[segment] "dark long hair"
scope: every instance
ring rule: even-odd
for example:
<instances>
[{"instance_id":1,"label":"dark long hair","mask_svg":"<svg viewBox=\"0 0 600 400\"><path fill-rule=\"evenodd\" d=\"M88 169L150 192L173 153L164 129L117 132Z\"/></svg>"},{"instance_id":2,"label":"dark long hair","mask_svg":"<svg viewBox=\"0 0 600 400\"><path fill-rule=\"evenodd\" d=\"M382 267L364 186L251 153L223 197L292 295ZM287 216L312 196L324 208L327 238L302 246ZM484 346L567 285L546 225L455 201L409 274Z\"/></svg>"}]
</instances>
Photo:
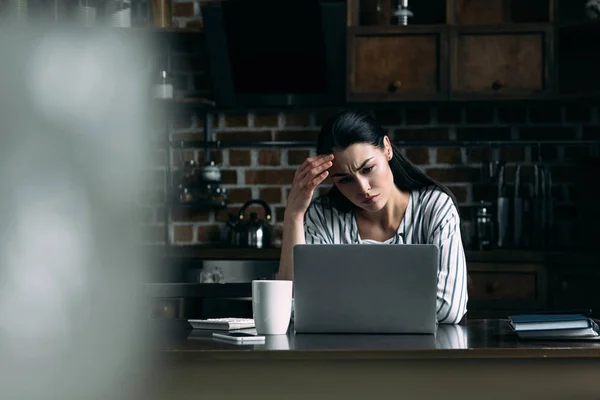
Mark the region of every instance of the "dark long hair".
<instances>
[{"instance_id":1,"label":"dark long hair","mask_svg":"<svg viewBox=\"0 0 600 400\"><path fill-rule=\"evenodd\" d=\"M337 113L323 125L317 140L317 154L330 154L336 149L344 149L356 143L367 143L384 150L384 139L386 132L377 122L374 118L369 115L358 111L348 110ZM389 162L396 186L402 191L410 191L432 186L436 187L450 196L458 211L458 205L455 197L451 191L445 186L428 176L420 170L403 155L397 145L391 142L393 157ZM328 192L328 196L331 201L331 205L342 212L350 212L354 206L334 185Z\"/></svg>"}]
</instances>

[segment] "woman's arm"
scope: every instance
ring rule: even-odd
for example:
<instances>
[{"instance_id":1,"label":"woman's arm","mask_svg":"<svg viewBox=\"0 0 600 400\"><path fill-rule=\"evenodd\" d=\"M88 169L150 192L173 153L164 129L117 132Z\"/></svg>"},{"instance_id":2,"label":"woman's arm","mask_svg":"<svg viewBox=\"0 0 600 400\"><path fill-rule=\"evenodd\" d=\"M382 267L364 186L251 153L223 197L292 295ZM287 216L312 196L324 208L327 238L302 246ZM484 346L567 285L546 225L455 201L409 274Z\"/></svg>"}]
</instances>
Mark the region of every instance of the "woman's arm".
<instances>
[{"instance_id":1,"label":"woman's arm","mask_svg":"<svg viewBox=\"0 0 600 400\"><path fill-rule=\"evenodd\" d=\"M433 230L430 236L430 242L437 245L439 249L437 310L437 319L440 324L458 324L465 314L468 299L467 284L467 275L466 260L460 230L460 219L454 205L451 200L447 210L440 210L432 223Z\"/></svg>"},{"instance_id":2,"label":"woman's arm","mask_svg":"<svg viewBox=\"0 0 600 400\"><path fill-rule=\"evenodd\" d=\"M296 172L290 191L284 216L282 244L279 269L277 276L279 280L293 280L293 249L295 245L305 243L304 221L306 212L309 208L315 189L328 175L328 170L332 163L333 155L320 155L322 156L313 157L306 159Z\"/></svg>"}]
</instances>

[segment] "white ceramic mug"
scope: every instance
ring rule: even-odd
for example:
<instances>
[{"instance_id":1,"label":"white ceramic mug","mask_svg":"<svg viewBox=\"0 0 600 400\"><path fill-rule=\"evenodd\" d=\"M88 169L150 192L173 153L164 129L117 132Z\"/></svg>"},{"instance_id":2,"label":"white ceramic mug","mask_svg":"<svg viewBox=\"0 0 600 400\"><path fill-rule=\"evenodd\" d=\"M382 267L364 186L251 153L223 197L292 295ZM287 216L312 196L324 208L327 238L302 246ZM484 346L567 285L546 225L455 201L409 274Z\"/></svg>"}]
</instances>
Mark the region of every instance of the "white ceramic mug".
<instances>
[{"instance_id":1,"label":"white ceramic mug","mask_svg":"<svg viewBox=\"0 0 600 400\"><path fill-rule=\"evenodd\" d=\"M285 280L254 280L252 283L252 298L253 316L257 333L261 335L279 335L286 334L290 323L293 281Z\"/></svg>"}]
</instances>

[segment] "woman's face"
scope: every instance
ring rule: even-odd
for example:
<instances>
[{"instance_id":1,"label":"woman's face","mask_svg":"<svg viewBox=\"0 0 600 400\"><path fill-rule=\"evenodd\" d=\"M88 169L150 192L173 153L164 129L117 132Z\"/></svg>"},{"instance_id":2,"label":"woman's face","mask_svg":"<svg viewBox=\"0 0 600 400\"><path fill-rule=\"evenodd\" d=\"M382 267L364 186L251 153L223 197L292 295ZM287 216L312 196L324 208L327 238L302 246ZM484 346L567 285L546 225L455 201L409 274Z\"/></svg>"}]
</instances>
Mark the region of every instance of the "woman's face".
<instances>
[{"instance_id":1,"label":"woman's face","mask_svg":"<svg viewBox=\"0 0 600 400\"><path fill-rule=\"evenodd\" d=\"M345 149L334 151L333 165L329 170L329 175L340 192L355 205L367 211L380 211L387 202L394 188L394 181L392 172L389 165L389 161L393 155L389 140L386 136L383 149L366 143L360 143L352 145Z\"/></svg>"}]
</instances>

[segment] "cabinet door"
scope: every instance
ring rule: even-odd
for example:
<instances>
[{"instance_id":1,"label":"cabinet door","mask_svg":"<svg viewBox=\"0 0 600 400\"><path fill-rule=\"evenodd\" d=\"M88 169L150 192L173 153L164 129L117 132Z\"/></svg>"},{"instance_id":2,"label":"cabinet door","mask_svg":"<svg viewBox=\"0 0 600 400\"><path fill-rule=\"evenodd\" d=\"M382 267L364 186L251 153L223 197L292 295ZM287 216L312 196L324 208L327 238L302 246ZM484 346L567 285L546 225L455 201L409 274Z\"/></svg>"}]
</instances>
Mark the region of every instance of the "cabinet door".
<instances>
[{"instance_id":1,"label":"cabinet door","mask_svg":"<svg viewBox=\"0 0 600 400\"><path fill-rule=\"evenodd\" d=\"M442 60L446 58L446 37L441 28L435 32L411 33L395 30L391 28L389 33L384 34L378 33L361 33L351 34L349 46L349 64L348 101L388 101L410 99L436 99L443 95L443 90L447 87L442 69Z\"/></svg>"},{"instance_id":2,"label":"cabinet door","mask_svg":"<svg viewBox=\"0 0 600 400\"><path fill-rule=\"evenodd\" d=\"M486 311L503 310L507 312L519 312L544 308L547 302L545 287L546 283L545 272L541 265L531 264L496 263L470 263L468 269L471 280L469 288L469 297L468 310L485 314Z\"/></svg>"},{"instance_id":3,"label":"cabinet door","mask_svg":"<svg viewBox=\"0 0 600 400\"><path fill-rule=\"evenodd\" d=\"M600 295L599 291L600 283L600 271L598 267L580 268L562 268L555 271L550 288L552 295L552 304L555 309L566 310L592 309L595 317L600 317Z\"/></svg>"},{"instance_id":4,"label":"cabinet door","mask_svg":"<svg viewBox=\"0 0 600 400\"><path fill-rule=\"evenodd\" d=\"M525 30L500 32L482 31L471 29L457 28L452 38L452 81L451 88L453 96L458 97L468 96L475 97L510 97L514 98L533 97L543 97L549 94L550 87L549 82L550 75L549 68L551 60L550 32L545 30Z\"/></svg>"}]
</instances>

